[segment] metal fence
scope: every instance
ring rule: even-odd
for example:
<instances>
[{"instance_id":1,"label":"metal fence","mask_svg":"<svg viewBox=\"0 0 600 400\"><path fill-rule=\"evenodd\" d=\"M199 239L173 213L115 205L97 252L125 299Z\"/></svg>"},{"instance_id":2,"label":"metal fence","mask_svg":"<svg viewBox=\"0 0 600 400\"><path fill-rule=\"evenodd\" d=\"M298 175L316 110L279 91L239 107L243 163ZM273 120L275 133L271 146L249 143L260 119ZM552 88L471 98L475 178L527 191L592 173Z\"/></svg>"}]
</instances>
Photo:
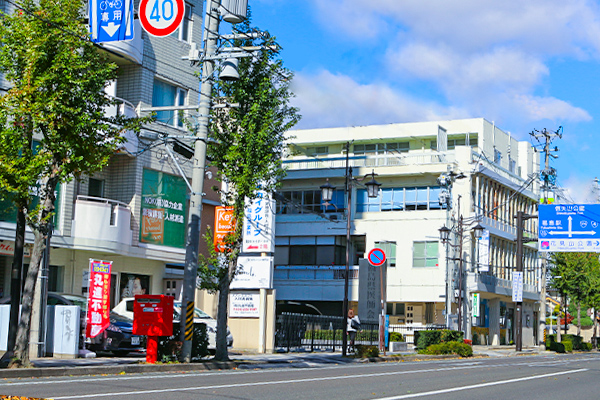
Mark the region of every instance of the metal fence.
<instances>
[{"instance_id":1,"label":"metal fence","mask_svg":"<svg viewBox=\"0 0 600 400\"><path fill-rule=\"evenodd\" d=\"M339 316L330 316L289 313L283 313L277 316L276 323L275 348L280 351L332 351L330 352L341 351L345 319ZM355 344L372 345L378 345L379 339L379 323L375 321L361 321L361 327L356 337ZM420 330L445 329L445 326L437 325L418 326L408 325L389 325L389 332L398 332L402 334L406 342L412 344L414 339L414 332Z\"/></svg>"}]
</instances>

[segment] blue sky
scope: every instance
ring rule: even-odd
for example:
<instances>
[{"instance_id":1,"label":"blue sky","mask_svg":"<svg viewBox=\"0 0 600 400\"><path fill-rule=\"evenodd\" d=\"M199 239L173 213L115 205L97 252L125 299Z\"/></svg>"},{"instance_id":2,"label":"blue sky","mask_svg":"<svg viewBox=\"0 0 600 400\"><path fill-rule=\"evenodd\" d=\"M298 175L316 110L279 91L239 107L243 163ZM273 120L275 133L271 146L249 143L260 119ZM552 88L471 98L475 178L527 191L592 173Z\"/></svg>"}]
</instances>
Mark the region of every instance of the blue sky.
<instances>
[{"instance_id":1,"label":"blue sky","mask_svg":"<svg viewBox=\"0 0 600 400\"><path fill-rule=\"evenodd\" d=\"M516 0L493 1L489 0L249 0L253 25L274 35L283 49L282 56L285 66L295 72L293 90L296 95L293 103L304 117L297 128L313 128L395 123L445 119L483 117L521 140L529 140L529 131L546 129L553 131L563 125L563 138L553 142L560 149L558 158L550 163L558 172L558 184L569 190L570 197L577 203L591 202L591 181L600 174L600 99L600 1Z\"/></svg>"}]
</instances>

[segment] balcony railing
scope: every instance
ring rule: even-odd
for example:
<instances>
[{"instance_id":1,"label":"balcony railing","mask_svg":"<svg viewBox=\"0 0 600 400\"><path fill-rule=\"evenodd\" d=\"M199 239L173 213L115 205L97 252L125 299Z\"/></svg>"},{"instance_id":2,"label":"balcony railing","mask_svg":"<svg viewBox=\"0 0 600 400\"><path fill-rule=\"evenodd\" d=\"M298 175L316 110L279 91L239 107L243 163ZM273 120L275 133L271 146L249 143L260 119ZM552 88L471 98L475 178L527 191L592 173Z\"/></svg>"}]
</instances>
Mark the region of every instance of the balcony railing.
<instances>
[{"instance_id":1,"label":"balcony railing","mask_svg":"<svg viewBox=\"0 0 600 400\"><path fill-rule=\"evenodd\" d=\"M132 239L132 231L130 227L131 217L131 212L128 205L115 200L86 196L77 196L75 207L75 214L73 222L72 236L76 238L82 238L121 243L127 245L131 245Z\"/></svg>"},{"instance_id":2,"label":"balcony railing","mask_svg":"<svg viewBox=\"0 0 600 400\"><path fill-rule=\"evenodd\" d=\"M428 152L410 152L394 154L370 155L351 156L348 161L351 167L364 167L368 168L386 166L424 165L427 164L443 164L455 161L455 155L454 151L441 152L432 151ZM327 157L319 158L311 157L313 158L291 159L283 161L284 168L291 170L314 169L345 168L346 162L346 157Z\"/></svg>"}]
</instances>

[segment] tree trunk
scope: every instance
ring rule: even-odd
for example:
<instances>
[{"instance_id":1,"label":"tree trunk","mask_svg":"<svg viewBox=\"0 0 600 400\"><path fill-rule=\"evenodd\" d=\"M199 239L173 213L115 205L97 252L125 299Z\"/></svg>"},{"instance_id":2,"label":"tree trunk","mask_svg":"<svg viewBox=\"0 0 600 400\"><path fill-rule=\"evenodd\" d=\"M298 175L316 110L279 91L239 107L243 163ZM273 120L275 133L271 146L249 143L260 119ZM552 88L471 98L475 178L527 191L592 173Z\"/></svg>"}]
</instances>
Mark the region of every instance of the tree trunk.
<instances>
[{"instance_id":1,"label":"tree trunk","mask_svg":"<svg viewBox=\"0 0 600 400\"><path fill-rule=\"evenodd\" d=\"M216 347L215 360L220 361L229 361L227 346L227 314L229 290L230 281L229 274L223 274L219 282L219 293L217 315L217 324Z\"/></svg>"},{"instance_id":2,"label":"tree trunk","mask_svg":"<svg viewBox=\"0 0 600 400\"><path fill-rule=\"evenodd\" d=\"M9 364L10 360L13 356L16 342L17 332L19 321L19 309L21 297L22 276L25 228L25 214L24 207L19 206L17 213L14 254L11 273L11 304L7 345L7 350L0 361L0 365L4 368Z\"/></svg>"},{"instance_id":3,"label":"tree trunk","mask_svg":"<svg viewBox=\"0 0 600 400\"><path fill-rule=\"evenodd\" d=\"M58 177L55 174L46 180L41 190L40 200L43 206L41 208L38 215L38 220L31 226L34 236L34 244L22 294L22 304L21 317L18 328L14 354L13 358L8 368L30 367L31 365L29 354L29 339L31 326L32 308L33 299L40 267L46 244L46 240L51 226L51 217L54 210L54 205L55 197L54 192L58 183Z\"/></svg>"}]
</instances>

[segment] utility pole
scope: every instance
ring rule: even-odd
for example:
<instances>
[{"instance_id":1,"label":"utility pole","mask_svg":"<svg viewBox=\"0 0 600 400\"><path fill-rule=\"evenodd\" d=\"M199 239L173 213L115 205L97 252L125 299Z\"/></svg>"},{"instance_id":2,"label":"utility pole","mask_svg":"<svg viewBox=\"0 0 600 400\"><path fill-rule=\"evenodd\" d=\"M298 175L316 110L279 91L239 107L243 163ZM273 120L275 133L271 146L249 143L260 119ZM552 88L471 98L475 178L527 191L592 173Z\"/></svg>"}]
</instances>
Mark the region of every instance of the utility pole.
<instances>
[{"instance_id":1,"label":"utility pole","mask_svg":"<svg viewBox=\"0 0 600 400\"><path fill-rule=\"evenodd\" d=\"M191 361L195 299L201 221L202 203L209 121L212 91L212 77L214 70L214 60L210 57L215 55L218 42L219 18L216 14L220 5L220 0L207 0L205 14L205 41L204 45L205 57L202 66L202 77L198 110L199 114L192 169L192 188L190 196L190 205L187 230L185 265L182 293L182 300L180 328L180 339L183 343L182 350L182 361L187 362Z\"/></svg>"},{"instance_id":2,"label":"utility pole","mask_svg":"<svg viewBox=\"0 0 600 400\"><path fill-rule=\"evenodd\" d=\"M554 195L550 197L556 181L556 170L550 167L550 158L558 158L551 152L559 152L558 146L551 149L552 140L557 137L562 139L562 134L563 128L561 126L554 132L545 130L539 131L535 130L529 134L539 143L543 143L539 140L543 138L544 166L543 172L541 170L542 185L541 189L542 195L540 200L542 204L550 204L554 202ZM546 319L546 275L548 260L545 255L540 255L542 262L540 276L540 281L541 291L539 324L541 328L539 333L540 339L545 345ZM517 230L521 229L519 224Z\"/></svg>"}]
</instances>

